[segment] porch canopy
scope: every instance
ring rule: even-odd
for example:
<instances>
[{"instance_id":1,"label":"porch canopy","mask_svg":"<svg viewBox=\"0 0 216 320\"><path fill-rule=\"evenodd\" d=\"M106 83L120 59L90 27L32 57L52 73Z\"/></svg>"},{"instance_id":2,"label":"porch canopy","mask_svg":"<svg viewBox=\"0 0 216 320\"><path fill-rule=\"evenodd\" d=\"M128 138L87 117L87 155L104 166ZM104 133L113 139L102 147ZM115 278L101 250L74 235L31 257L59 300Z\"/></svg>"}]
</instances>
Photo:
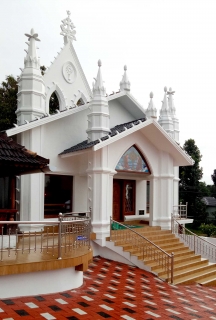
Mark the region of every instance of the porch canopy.
<instances>
[{"instance_id":1,"label":"porch canopy","mask_svg":"<svg viewBox=\"0 0 216 320\"><path fill-rule=\"evenodd\" d=\"M40 156L36 153L26 149L25 147L17 143L11 138L7 137L6 133L0 133L0 177L12 176L19 175L34 173L42 172L48 168L49 160Z\"/></svg>"}]
</instances>

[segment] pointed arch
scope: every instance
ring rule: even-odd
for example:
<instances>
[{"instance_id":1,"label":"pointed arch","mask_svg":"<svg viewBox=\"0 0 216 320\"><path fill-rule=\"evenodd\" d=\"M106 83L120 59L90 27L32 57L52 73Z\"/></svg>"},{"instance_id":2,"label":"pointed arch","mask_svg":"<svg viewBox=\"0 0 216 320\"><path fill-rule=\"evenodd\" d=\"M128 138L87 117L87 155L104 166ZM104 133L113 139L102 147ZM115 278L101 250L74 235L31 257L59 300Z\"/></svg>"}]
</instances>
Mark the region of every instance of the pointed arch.
<instances>
[{"instance_id":1,"label":"pointed arch","mask_svg":"<svg viewBox=\"0 0 216 320\"><path fill-rule=\"evenodd\" d=\"M142 154L135 144L131 146L131 147L127 149L121 157L116 166L115 169L118 172L129 172L142 173L151 174L151 171L149 166L147 162Z\"/></svg>"},{"instance_id":2,"label":"pointed arch","mask_svg":"<svg viewBox=\"0 0 216 320\"><path fill-rule=\"evenodd\" d=\"M78 106L82 105L87 103L87 99L85 95L84 96L83 92L79 91L74 100L74 103ZM79 103L80 102L82 103Z\"/></svg>"},{"instance_id":3,"label":"pointed arch","mask_svg":"<svg viewBox=\"0 0 216 320\"><path fill-rule=\"evenodd\" d=\"M65 109L66 109L66 102L62 91L58 85L54 83L52 83L52 86L48 87L48 89L46 97L46 113L49 113L49 103L51 95L55 92L56 95L58 99L59 103L59 110L61 111Z\"/></svg>"}]
</instances>

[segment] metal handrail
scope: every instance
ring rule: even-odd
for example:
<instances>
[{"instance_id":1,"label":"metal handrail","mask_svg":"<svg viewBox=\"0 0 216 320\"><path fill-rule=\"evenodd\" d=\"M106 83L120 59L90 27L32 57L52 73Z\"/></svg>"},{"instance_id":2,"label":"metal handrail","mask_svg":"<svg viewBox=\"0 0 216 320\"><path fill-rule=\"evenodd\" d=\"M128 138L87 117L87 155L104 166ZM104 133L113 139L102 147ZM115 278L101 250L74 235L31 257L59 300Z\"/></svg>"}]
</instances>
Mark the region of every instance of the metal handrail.
<instances>
[{"instance_id":1,"label":"metal handrail","mask_svg":"<svg viewBox=\"0 0 216 320\"><path fill-rule=\"evenodd\" d=\"M187 208L188 204L186 201L186 205L182 205L182 202L180 202L180 205L173 206L173 213L175 217L175 214L177 218L178 216L178 219L187 219Z\"/></svg>"},{"instance_id":2,"label":"metal handrail","mask_svg":"<svg viewBox=\"0 0 216 320\"><path fill-rule=\"evenodd\" d=\"M150 240L137 232L126 225L116 221L111 218L113 217L110 217L110 241L112 241L112 222L116 223L122 226L140 238L148 243L157 250L163 254L168 258L168 262L170 259L171 263L171 268L169 268L169 263L167 267L168 277L168 281L169 279L169 275L170 275L170 279L172 284L173 284L174 262L174 253L169 254ZM153 259L159 263L160 265L160 261L155 260L155 253ZM119 230L114 230L117 231L121 231ZM121 230L123 231L122 228ZM171 275L169 274L171 273Z\"/></svg>"},{"instance_id":3,"label":"metal handrail","mask_svg":"<svg viewBox=\"0 0 216 320\"><path fill-rule=\"evenodd\" d=\"M3 253L6 252L9 258L11 251L15 251L15 255L19 252L23 253L27 251L29 253L32 251L36 252L36 249L40 249L41 254L44 249L48 252L51 252L53 256L56 248L58 251L57 259L62 259L62 248L64 248L64 252L73 250L72 248L76 249L78 247L84 247L88 246L88 249L91 250L90 243L91 222L91 218L87 217L79 219L73 220L69 220L63 221L63 215L60 213L57 221L1 221L0 250L0 261L3 261ZM11 231L10 227L5 239L5 235L3 233L5 224L6 225L10 226L15 225L29 225L32 227L41 225L49 227L45 233L44 233L42 229L37 231L29 231L23 232L18 231L18 226L14 231L14 235ZM58 231L56 232L53 228L58 225ZM21 247L18 246L19 239L21 242ZM7 240L7 244L3 243ZM12 241L15 243L12 246ZM69 226L71 228L65 228ZM46 240L43 240L45 236Z\"/></svg>"},{"instance_id":4,"label":"metal handrail","mask_svg":"<svg viewBox=\"0 0 216 320\"><path fill-rule=\"evenodd\" d=\"M172 233L177 235L181 240L189 246L189 248L193 250L195 254L201 254L202 257L206 257L211 261L216 262L216 245L205 239L204 239L186 228L180 223L172 216L172 222L171 227L172 229ZM186 236L190 236L189 240Z\"/></svg>"}]
</instances>

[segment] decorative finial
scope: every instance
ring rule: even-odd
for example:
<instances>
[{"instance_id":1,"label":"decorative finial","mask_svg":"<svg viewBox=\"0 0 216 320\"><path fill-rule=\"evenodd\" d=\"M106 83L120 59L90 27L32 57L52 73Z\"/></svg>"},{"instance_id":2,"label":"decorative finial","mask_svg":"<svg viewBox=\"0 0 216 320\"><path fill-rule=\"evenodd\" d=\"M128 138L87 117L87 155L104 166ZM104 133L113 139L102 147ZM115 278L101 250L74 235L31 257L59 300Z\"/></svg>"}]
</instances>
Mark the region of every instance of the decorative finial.
<instances>
[{"instance_id":1,"label":"decorative finial","mask_svg":"<svg viewBox=\"0 0 216 320\"><path fill-rule=\"evenodd\" d=\"M30 32L31 32L31 34L27 34L27 33L24 35L28 37L28 41L30 41L31 37L32 38L37 41L40 41L39 37L38 39L38 34L36 33L34 33L34 29L32 28Z\"/></svg>"},{"instance_id":2,"label":"decorative finial","mask_svg":"<svg viewBox=\"0 0 216 320\"><path fill-rule=\"evenodd\" d=\"M175 92L174 90L173 92L171 87L170 86L169 91L167 91L168 96L169 95L173 95Z\"/></svg>"},{"instance_id":3,"label":"decorative finial","mask_svg":"<svg viewBox=\"0 0 216 320\"><path fill-rule=\"evenodd\" d=\"M102 63L100 59L98 61L98 66L101 67L102 65Z\"/></svg>"},{"instance_id":4,"label":"decorative finial","mask_svg":"<svg viewBox=\"0 0 216 320\"><path fill-rule=\"evenodd\" d=\"M127 65L124 65L124 74L120 83L120 91L130 91L130 82L127 75Z\"/></svg>"},{"instance_id":5,"label":"decorative finial","mask_svg":"<svg viewBox=\"0 0 216 320\"><path fill-rule=\"evenodd\" d=\"M68 11L67 12L68 17L62 20L62 25L60 25L62 32L60 34L64 36L64 42L65 44L68 43L69 40L76 40L75 33L76 35L76 31L72 29L76 28L75 27L70 18L71 13L72 12Z\"/></svg>"},{"instance_id":6,"label":"decorative finial","mask_svg":"<svg viewBox=\"0 0 216 320\"><path fill-rule=\"evenodd\" d=\"M154 105L153 98L154 94L153 96L153 92L150 92L150 101L148 105L148 107L145 111L145 113L148 119L152 118L155 119L157 118L157 110Z\"/></svg>"},{"instance_id":7,"label":"decorative finial","mask_svg":"<svg viewBox=\"0 0 216 320\"><path fill-rule=\"evenodd\" d=\"M167 92L167 87L165 85L164 90L164 92Z\"/></svg>"}]
</instances>

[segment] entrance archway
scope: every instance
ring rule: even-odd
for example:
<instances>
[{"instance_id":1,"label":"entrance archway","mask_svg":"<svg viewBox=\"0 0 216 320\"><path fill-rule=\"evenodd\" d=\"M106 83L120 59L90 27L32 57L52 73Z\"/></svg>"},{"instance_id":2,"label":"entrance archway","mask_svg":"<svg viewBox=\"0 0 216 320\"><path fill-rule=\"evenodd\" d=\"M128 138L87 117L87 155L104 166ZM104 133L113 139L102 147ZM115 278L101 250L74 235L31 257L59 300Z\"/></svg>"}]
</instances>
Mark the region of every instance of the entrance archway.
<instances>
[{"instance_id":1,"label":"entrance archway","mask_svg":"<svg viewBox=\"0 0 216 320\"><path fill-rule=\"evenodd\" d=\"M132 177L145 180L147 175L148 176L151 172L148 165L143 156L135 145L133 145L124 153L118 162L115 169L117 171L117 175L116 179L113 179L113 219L117 221L124 221L124 216L129 215L135 215L136 205L136 181ZM117 176L125 175L125 179L118 179ZM146 197L145 191L143 189L143 197Z\"/></svg>"}]
</instances>

